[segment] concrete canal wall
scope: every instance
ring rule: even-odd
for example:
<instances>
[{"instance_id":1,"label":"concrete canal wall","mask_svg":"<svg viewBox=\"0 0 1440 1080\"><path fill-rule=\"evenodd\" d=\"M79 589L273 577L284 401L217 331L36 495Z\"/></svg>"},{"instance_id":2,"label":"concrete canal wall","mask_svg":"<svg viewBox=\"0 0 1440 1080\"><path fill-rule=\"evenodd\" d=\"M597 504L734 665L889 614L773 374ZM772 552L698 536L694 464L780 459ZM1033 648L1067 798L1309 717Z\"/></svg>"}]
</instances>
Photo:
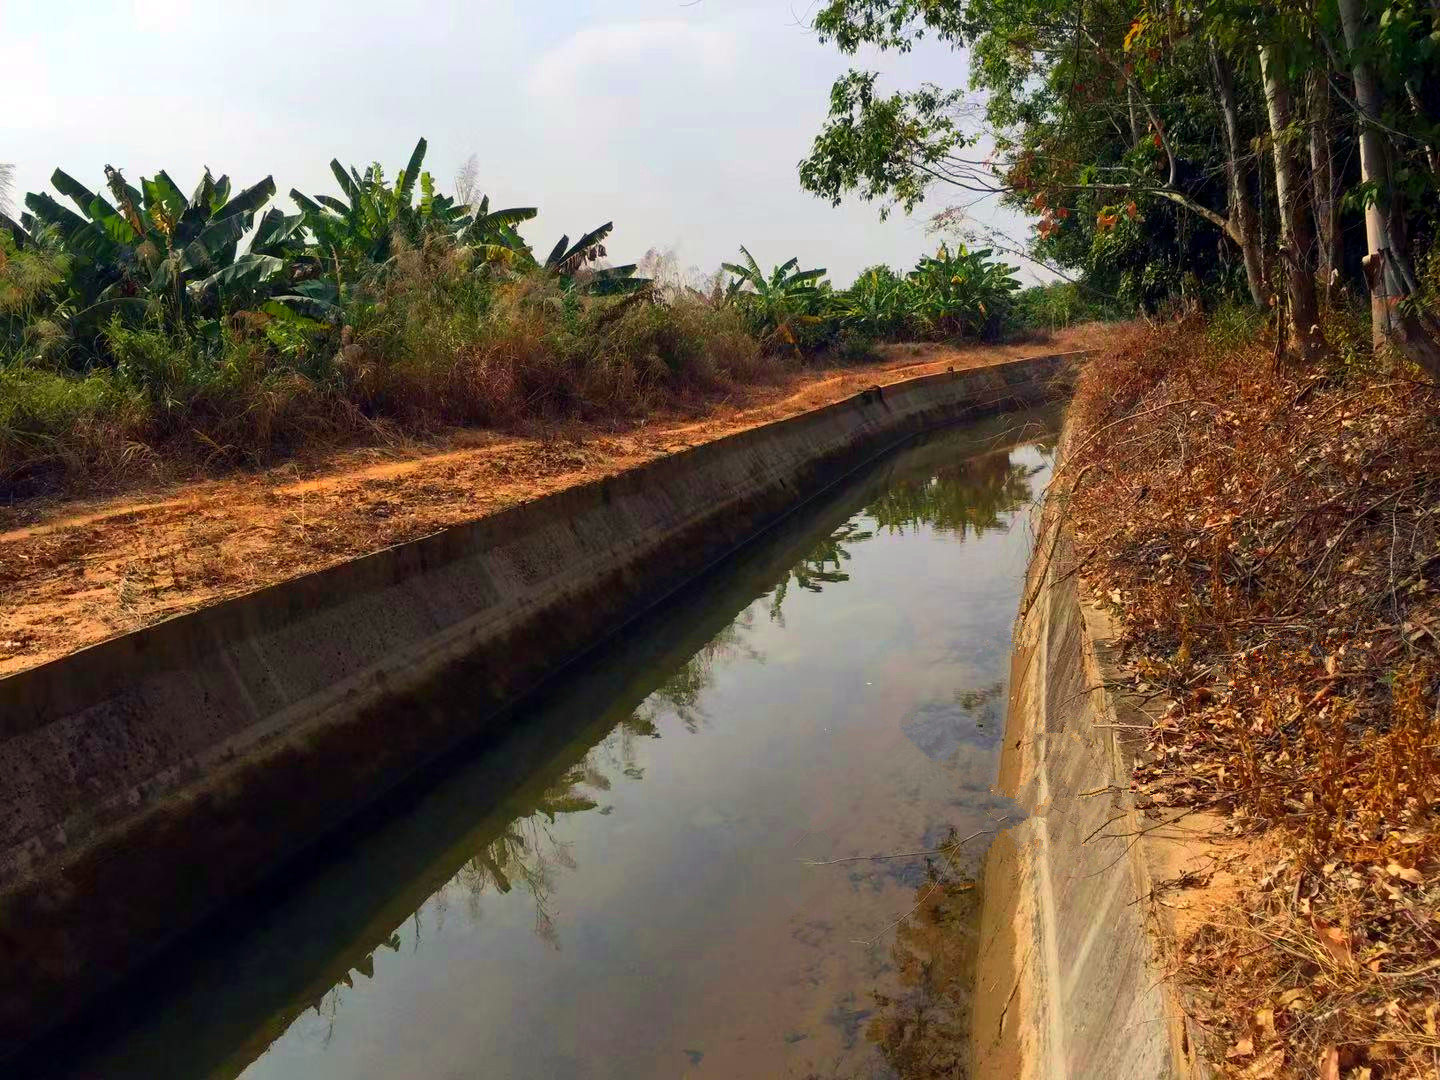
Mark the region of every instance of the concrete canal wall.
<instances>
[{"instance_id":1,"label":"concrete canal wall","mask_svg":"<svg viewBox=\"0 0 1440 1080\"><path fill-rule=\"evenodd\" d=\"M1205 1076L1194 1055L1192 1036L1159 956L1166 932L1152 901L1159 860L1141 833L1147 825L1129 793L1130 773L1146 714L1108 688L1115 683L1114 633L1107 616L1083 598L1060 495L1045 504L1014 638L1010 697L999 787L1030 812L1027 820L998 837L985 860L973 1036L977 1076L1054 1080L1156 1080ZM1058 469L1064 471L1066 439L1062 439Z\"/></svg>"},{"instance_id":2,"label":"concrete canal wall","mask_svg":"<svg viewBox=\"0 0 1440 1080\"><path fill-rule=\"evenodd\" d=\"M494 728L505 706L815 494L921 431L1063 395L1069 357L1047 356L899 383L799 417L708 443L633 470L161 623L0 681L0 1058L71 1015L183 932L459 742Z\"/></svg>"}]
</instances>

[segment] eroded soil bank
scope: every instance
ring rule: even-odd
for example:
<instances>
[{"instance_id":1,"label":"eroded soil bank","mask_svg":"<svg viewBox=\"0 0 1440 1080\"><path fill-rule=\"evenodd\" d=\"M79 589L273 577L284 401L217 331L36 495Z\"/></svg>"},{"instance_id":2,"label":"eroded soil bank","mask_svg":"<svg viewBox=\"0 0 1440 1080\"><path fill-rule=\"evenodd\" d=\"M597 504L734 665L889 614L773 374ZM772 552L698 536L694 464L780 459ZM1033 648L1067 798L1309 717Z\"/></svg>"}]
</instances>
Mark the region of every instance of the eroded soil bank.
<instances>
[{"instance_id":1,"label":"eroded soil bank","mask_svg":"<svg viewBox=\"0 0 1440 1080\"><path fill-rule=\"evenodd\" d=\"M1092 325L1059 332L1047 341L956 349L936 346L892 347L879 365L799 373L773 385L738 388L734 400L697 417L662 417L626 432L576 426L543 438L460 432L443 444L360 450L214 481L170 486L110 498L22 503L0 509L0 676L20 671L118 634L561 490L624 471L667 454L842 400L871 385L887 385L926 374L984 366L1022 356L1084 349L1107 337L1109 329Z\"/></svg>"}]
</instances>

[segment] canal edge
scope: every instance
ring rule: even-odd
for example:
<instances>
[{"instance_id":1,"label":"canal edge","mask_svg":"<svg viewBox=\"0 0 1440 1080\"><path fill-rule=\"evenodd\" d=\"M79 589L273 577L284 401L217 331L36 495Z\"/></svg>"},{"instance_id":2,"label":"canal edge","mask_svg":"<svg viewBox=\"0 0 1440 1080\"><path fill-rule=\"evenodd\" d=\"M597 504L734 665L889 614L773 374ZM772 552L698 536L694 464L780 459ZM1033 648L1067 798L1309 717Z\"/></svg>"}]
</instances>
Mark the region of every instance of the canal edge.
<instances>
[{"instance_id":1,"label":"canal edge","mask_svg":"<svg viewBox=\"0 0 1440 1080\"><path fill-rule=\"evenodd\" d=\"M1107 613L1087 599L1073 552L1063 490L1052 482L1052 491L1036 513L1036 537L1013 637L1011 681L998 790L1020 802L1030 816L997 839L985 861L972 1042L977 1075L1072 1080L1099 1075L1121 1080L1208 1080L1211 1074L1196 1053L1197 1032L1183 996L1168 975L1175 947L1172 920L1156 896L1154 882L1164 879L1182 837L1158 834L1144 818L1130 791L1131 771L1141 739L1126 734L1153 721L1141 702L1111 689L1119 684L1114 626ZM1062 475L1071 439L1068 422L1057 453L1055 475Z\"/></svg>"}]
</instances>

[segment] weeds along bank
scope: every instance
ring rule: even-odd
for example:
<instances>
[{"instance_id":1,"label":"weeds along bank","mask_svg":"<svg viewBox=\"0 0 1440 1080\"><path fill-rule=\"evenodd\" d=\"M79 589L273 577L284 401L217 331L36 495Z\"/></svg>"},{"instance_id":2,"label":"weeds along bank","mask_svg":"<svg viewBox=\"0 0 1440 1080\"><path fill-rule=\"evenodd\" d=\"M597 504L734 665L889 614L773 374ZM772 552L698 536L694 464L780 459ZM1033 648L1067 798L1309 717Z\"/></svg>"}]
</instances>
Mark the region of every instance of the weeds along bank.
<instances>
[{"instance_id":1,"label":"weeds along bank","mask_svg":"<svg viewBox=\"0 0 1440 1080\"><path fill-rule=\"evenodd\" d=\"M1359 349L1316 364L1276 368L1251 319L1241 318L1126 332L1084 369L1074 400L1072 450L1054 485L1076 539L1076 558L1092 592L1121 622L1127 691L1159 712L1132 780L1138 803L1156 824L1174 821L1216 844L1185 880L1156 885L1163 903L1183 912L1171 966L1209 1043L1203 1048L1220 1076L1433 1077L1440 1046L1440 820L1440 392L1409 367ZM1326 326L1331 341L1347 340L1345 322Z\"/></svg>"},{"instance_id":2,"label":"weeds along bank","mask_svg":"<svg viewBox=\"0 0 1440 1080\"><path fill-rule=\"evenodd\" d=\"M494 208L476 191L444 196L424 168L424 139L392 181L377 164L363 171L332 162L337 194L290 193L294 213L279 206L272 178L238 191L207 172L188 196L164 171L135 185L109 166L98 192L57 169L51 193L29 193L18 219L0 215L0 489L21 495L82 476L253 462L310 443L373 437L389 428L411 433L449 424L514 425L534 420L638 418L665 404L702 400L737 383L761 381L817 355L862 361L878 340L995 337L1033 306L1053 326L1056 304L1017 305L1015 270L980 252L942 248L907 274L877 266L843 291L794 260L766 273L743 247L742 261L703 281L607 263L608 223L559 243L543 258L520 235L535 207Z\"/></svg>"}]
</instances>

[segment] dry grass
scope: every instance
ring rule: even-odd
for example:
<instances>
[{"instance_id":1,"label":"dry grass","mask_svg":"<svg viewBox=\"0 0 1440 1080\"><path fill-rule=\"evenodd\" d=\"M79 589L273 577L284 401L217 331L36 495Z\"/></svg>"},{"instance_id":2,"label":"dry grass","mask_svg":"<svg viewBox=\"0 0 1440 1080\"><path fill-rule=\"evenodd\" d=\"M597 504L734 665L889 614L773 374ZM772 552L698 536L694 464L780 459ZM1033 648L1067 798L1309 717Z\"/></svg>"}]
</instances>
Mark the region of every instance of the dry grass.
<instances>
[{"instance_id":1,"label":"dry grass","mask_svg":"<svg viewBox=\"0 0 1440 1080\"><path fill-rule=\"evenodd\" d=\"M1193 324L1130 332L1086 368L1075 401L1073 451L1058 485L1073 488L1070 512L1084 574L1123 624L1131 690L1170 701L1134 780L1156 805L1219 812L1232 836L1277 838L1285 857L1250 882L1237 909L1181 942L1181 971L1221 1076L1439 1077L1440 935L1440 704L1440 393L1402 366L1369 359L1320 370L1274 371L1266 348L1252 339L1226 343Z\"/></svg>"},{"instance_id":2,"label":"dry grass","mask_svg":"<svg viewBox=\"0 0 1440 1080\"><path fill-rule=\"evenodd\" d=\"M278 327L262 315L228 320L218 343L174 337L159 328L112 328L106 336L116 364L83 373L0 363L0 498L113 483L116 479L184 475L267 463L301 449L425 438L457 424L521 432L538 425L637 421L665 408L701 408L738 386L778 381L793 359L764 353L736 309L686 295L664 302L650 295L621 300L582 297L541 274L499 283L477 274L457 251L402 250L372 292L347 304L344 327L321 337L298 335L282 350L272 338Z\"/></svg>"}]
</instances>

